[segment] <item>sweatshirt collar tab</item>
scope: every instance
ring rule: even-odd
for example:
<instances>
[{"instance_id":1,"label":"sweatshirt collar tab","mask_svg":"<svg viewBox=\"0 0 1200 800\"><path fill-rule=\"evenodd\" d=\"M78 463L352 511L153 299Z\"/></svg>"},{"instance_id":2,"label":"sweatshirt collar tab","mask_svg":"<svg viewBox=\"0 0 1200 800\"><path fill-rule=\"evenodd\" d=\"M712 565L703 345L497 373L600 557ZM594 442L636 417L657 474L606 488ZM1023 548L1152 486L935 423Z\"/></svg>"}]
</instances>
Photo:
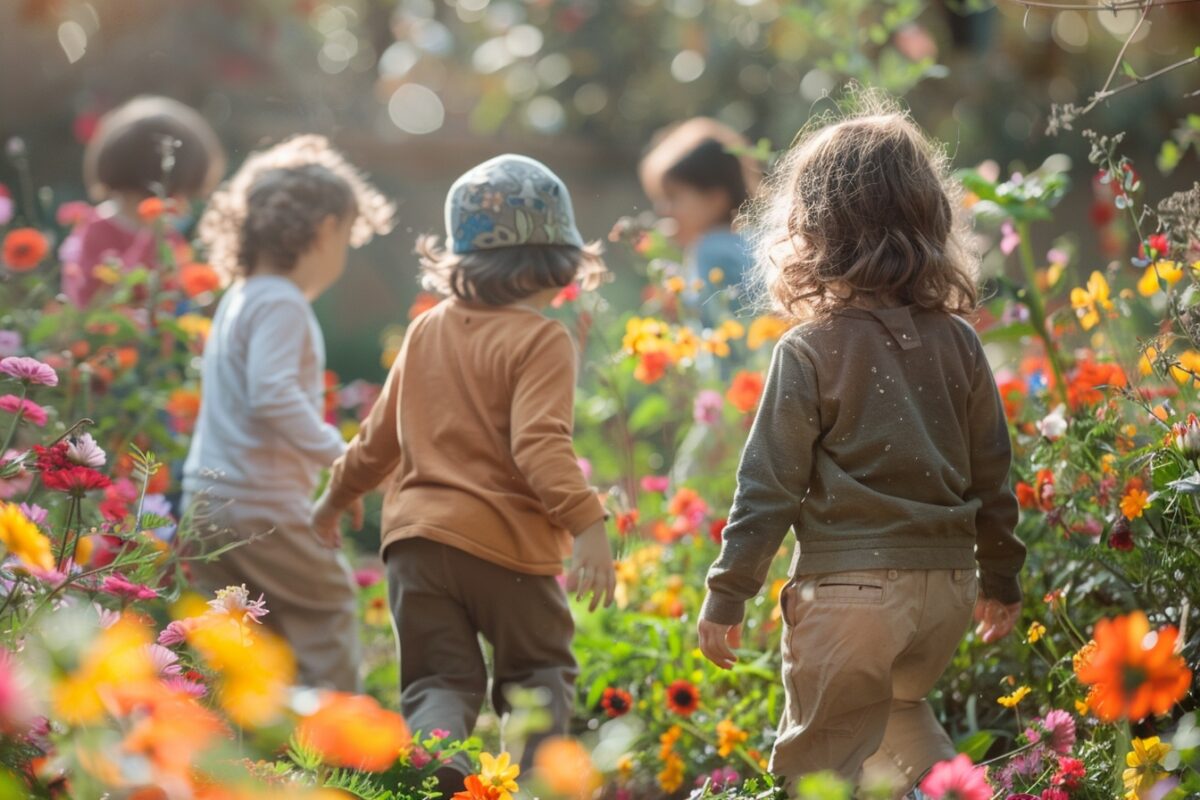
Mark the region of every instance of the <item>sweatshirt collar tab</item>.
<instances>
[{"instance_id":1,"label":"sweatshirt collar tab","mask_svg":"<svg viewBox=\"0 0 1200 800\"><path fill-rule=\"evenodd\" d=\"M921 340L914 323L909 306L893 308L869 309L868 313L883 325L903 351L912 350L922 346Z\"/></svg>"}]
</instances>

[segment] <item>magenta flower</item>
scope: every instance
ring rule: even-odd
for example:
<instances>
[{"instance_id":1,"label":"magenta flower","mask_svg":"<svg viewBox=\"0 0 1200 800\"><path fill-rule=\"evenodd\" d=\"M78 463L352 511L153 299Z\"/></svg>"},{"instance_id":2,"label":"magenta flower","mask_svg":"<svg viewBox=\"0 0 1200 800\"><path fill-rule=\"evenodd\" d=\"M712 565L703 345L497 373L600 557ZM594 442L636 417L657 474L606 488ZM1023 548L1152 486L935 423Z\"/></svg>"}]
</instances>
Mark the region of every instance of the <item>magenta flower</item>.
<instances>
[{"instance_id":1,"label":"magenta flower","mask_svg":"<svg viewBox=\"0 0 1200 800\"><path fill-rule=\"evenodd\" d=\"M68 458L75 463L90 468L97 469L106 463L106 455L104 451L95 440L89 432L74 436L69 439L67 452Z\"/></svg>"},{"instance_id":2,"label":"magenta flower","mask_svg":"<svg viewBox=\"0 0 1200 800\"><path fill-rule=\"evenodd\" d=\"M147 586L133 583L120 574L113 574L106 577L99 588L101 592L129 601L147 600L157 598L157 591Z\"/></svg>"},{"instance_id":3,"label":"magenta flower","mask_svg":"<svg viewBox=\"0 0 1200 800\"><path fill-rule=\"evenodd\" d=\"M1001 227L1002 236L999 246L1004 255L1008 255L1015 251L1019 245L1021 240L1020 236L1010 222L1005 222Z\"/></svg>"},{"instance_id":4,"label":"magenta flower","mask_svg":"<svg viewBox=\"0 0 1200 800\"><path fill-rule=\"evenodd\" d=\"M976 767L968 756L959 753L953 760L939 762L933 766L928 775L920 784L920 790L935 800L991 800L992 789L987 780L985 768Z\"/></svg>"},{"instance_id":5,"label":"magenta flower","mask_svg":"<svg viewBox=\"0 0 1200 800\"><path fill-rule=\"evenodd\" d=\"M1069 800L1069 794L1064 789L1058 788L1048 788L1042 792L1040 800Z\"/></svg>"},{"instance_id":6,"label":"magenta flower","mask_svg":"<svg viewBox=\"0 0 1200 800\"><path fill-rule=\"evenodd\" d=\"M695 423L707 425L714 425L720 420L723 406L723 397L719 392L710 389L699 392L694 402L693 414Z\"/></svg>"},{"instance_id":7,"label":"magenta flower","mask_svg":"<svg viewBox=\"0 0 1200 800\"><path fill-rule=\"evenodd\" d=\"M0 732L5 734L22 733L26 732L34 721L34 710L32 706L32 691L24 677L17 669L16 662L8 650L0 648Z\"/></svg>"},{"instance_id":8,"label":"magenta flower","mask_svg":"<svg viewBox=\"0 0 1200 800\"><path fill-rule=\"evenodd\" d=\"M665 493L668 489L670 484L669 477L665 476L646 476L641 479L640 483L642 491L650 492Z\"/></svg>"},{"instance_id":9,"label":"magenta flower","mask_svg":"<svg viewBox=\"0 0 1200 800\"><path fill-rule=\"evenodd\" d=\"M375 568L362 568L354 572L354 577L356 585L360 588L368 588L376 584L383 578L380 570Z\"/></svg>"},{"instance_id":10,"label":"magenta flower","mask_svg":"<svg viewBox=\"0 0 1200 800\"><path fill-rule=\"evenodd\" d=\"M435 728L430 733L430 735L433 739L442 740L446 739L450 737L450 731L445 729Z\"/></svg>"},{"instance_id":11,"label":"magenta flower","mask_svg":"<svg viewBox=\"0 0 1200 800\"><path fill-rule=\"evenodd\" d=\"M1075 722L1071 715L1063 710L1055 709L1046 714L1044 718L1034 721L1034 725L1026 731L1026 738L1032 743L1042 742L1057 754L1064 755L1069 755L1076 741L1077 736Z\"/></svg>"},{"instance_id":12,"label":"magenta flower","mask_svg":"<svg viewBox=\"0 0 1200 800\"><path fill-rule=\"evenodd\" d=\"M577 464L584 477L585 482L591 481L593 470L591 462L585 458L577 458Z\"/></svg>"},{"instance_id":13,"label":"magenta flower","mask_svg":"<svg viewBox=\"0 0 1200 800\"><path fill-rule=\"evenodd\" d=\"M188 633L196 627L196 617L173 621L167 625L157 638L157 643L165 647L169 647L184 643L187 639Z\"/></svg>"},{"instance_id":14,"label":"magenta flower","mask_svg":"<svg viewBox=\"0 0 1200 800\"><path fill-rule=\"evenodd\" d=\"M6 225L12 220L14 213L14 203L8 196L0 195L0 225Z\"/></svg>"},{"instance_id":15,"label":"magenta flower","mask_svg":"<svg viewBox=\"0 0 1200 800\"><path fill-rule=\"evenodd\" d=\"M422 747L418 746L414 746L410 752L409 759L412 766L417 769L422 769L433 761L433 757Z\"/></svg>"},{"instance_id":16,"label":"magenta flower","mask_svg":"<svg viewBox=\"0 0 1200 800\"><path fill-rule=\"evenodd\" d=\"M9 394L0 397L0 410L15 415L20 413L22 417L38 427L44 427L48 420L48 413L45 408L27 399L23 399L13 395Z\"/></svg>"},{"instance_id":17,"label":"magenta flower","mask_svg":"<svg viewBox=\"0 0 1200 800\"><path fill-rule=\"evenodd\" d=\"M11 356L0 359L0 374L4 374L30 385L57 386L59 381L57 372L50 366L34 358L19 356Z\"/></svg>"}]
</instances>

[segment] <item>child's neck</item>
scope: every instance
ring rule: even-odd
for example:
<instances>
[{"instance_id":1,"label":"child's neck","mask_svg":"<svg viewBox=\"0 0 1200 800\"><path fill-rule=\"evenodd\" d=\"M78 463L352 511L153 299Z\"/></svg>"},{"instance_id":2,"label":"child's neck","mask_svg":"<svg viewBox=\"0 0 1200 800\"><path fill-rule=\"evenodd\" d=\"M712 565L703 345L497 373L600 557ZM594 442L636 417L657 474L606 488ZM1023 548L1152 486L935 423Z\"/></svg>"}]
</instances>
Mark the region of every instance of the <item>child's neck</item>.
<instances>
[{"instance_id":1,"label":"child's neck","mask_svg":"<svg viewBox=\"0 0 1200 800\"><path fill-rule=\"evenodd\" d=\"M508 305L515 307L523 307L541 313L553 300L557 296L561 290L556 288L552 288L543 290L533 295L520 299Z\"/></svg>"}]
</instances>

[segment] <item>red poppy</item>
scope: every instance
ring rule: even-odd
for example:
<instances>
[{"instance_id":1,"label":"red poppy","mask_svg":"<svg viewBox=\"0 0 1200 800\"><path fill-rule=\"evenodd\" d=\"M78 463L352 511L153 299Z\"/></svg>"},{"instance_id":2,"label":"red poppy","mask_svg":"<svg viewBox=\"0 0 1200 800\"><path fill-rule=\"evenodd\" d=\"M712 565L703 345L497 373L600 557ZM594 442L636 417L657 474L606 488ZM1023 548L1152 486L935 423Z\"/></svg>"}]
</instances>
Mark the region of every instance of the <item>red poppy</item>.
<instances>
[{"instance_id":1,"label":"red poppy","mask_svg":"<svg viewBox=\"0 0 1200 800\"><path fill-rule=\"evenodd\" d=\"M69 494L76 497L81 497L88 492L107 488L111 483L109 478L93 469L78 465L74 465L67 468L54 470L42 473L42 479L45 486L49 489Z\"/></svg>"},{"instance_id":2,"label":"red poppy","mask_svg":"<svg viewBox=\"0 0 1200 800\"><path fill-rule=\"evenodd\" d=\"M180 283L186 295L190 298L194 298L202 294L215 291L220 287L220 276L210 265L194 263L183 266L180 271Z\"/></svg>"},{"instance_id":3,"label":"red poppy","mask_svg":"<svg viewBox=\"0 0 1200 800\"><path fill-rule=\"evenodd\" d=\"M618 532L622 535L627 535L636 531L640 516L639 512L636 508L627 512L619 513L617 517L616 524Z\"/></svg>"},{"instance_id":4,"label":"red poppy","mask_svg":"<svg viewBox=\"0 0 1200 800\"><path fill-rule=\"evenodd\" d=\"M5 236L3 244L3 258L10 270L17 272L26 272L35 268L49 254L49 244L45 236L39 231L33 228L17 228L12 230Z\"/></svg>"},{"instance_id":5,"label":"red poppy","mask_svg":"<svg viewBox=\"0 0 1200 800\"><path fill-rule=\"evenodd\" d=\"M712 522L709 527L709 533L710 537L715 543L720 544L722 541L722 535L727 523L727 518L720 518Z\"/></svg>"},{"instance_id":6,"label":"red poppy","mask_svg":"<svg viewBox=\"0 0 1200 800\"><path fill-rule=\"evenodd\" d=\"M764 376L759 372L742 371L736 374L726 394L726 399L740 412L745 413L756 410L764 387Z\"/></svg>"},{"instance_id":7,"label":"red poppy","mask_svg":"<svg viewBox=\"0 0 1200 800\"><path fill-rule=\"evenodd\" d=\"M1011 421L1016 419L1019 415L1022 403L1027 393L1026 382L1019 377L999 382L998 388L1005 410L1007 418Z\"/></svg>"},{"instance_id":8,"label":"red poppy","mask_svg":"<svg viewBox=\"0 0 1200 800\"><path fill-rule=\"evenodd\" d=\"M604 690L600 706L610 718L620 717L632 710L633 698L629 692L619 688L609 687Z\"/></svg>"},{"instance_id":9,"label":"red poppy","mask_svg":"<svg viewBox=\"0 0 1200 800\"><path fill-rule=\"evenodd\" d=\"M666 702L669 709L676 713L686 717L694 713L699 708L699 697L697 688L689 681L680 678L666 688Z\"/></svg>"}]
</instances>

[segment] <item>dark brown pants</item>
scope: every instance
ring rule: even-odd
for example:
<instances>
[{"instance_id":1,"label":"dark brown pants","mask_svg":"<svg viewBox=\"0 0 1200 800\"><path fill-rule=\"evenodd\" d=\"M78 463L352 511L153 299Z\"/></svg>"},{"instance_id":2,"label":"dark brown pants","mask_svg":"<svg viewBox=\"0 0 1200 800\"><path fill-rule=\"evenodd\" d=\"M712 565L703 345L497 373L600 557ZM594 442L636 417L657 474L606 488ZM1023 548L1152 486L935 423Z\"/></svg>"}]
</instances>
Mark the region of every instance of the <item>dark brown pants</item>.
<instances>
[{"instance_id":1,"label":"dark brown pants","mask_svg":"<svg viewBox=\"0 0 1200 800\"><path fill-rule=\"evenodd\" d=\"M478 636L482 635L493 647L493 673L490 692L493 709L502 714L510 709L505 693L513 687L538 691L550 720L547 730L527 740L522 763L528 766L538 739L566 733L572 710L577 666L570 647L575 630L564 590L555 577L522 574L425 538L411 538L391 544L386 551L389 590L398 642L400 662L401 710L412 730L427 734L436 728L446 730L454 740L470 737L489 690L488 672ZM471 769L465 756L454 763L465 774Z\"/></svg>"}]
</instances>

